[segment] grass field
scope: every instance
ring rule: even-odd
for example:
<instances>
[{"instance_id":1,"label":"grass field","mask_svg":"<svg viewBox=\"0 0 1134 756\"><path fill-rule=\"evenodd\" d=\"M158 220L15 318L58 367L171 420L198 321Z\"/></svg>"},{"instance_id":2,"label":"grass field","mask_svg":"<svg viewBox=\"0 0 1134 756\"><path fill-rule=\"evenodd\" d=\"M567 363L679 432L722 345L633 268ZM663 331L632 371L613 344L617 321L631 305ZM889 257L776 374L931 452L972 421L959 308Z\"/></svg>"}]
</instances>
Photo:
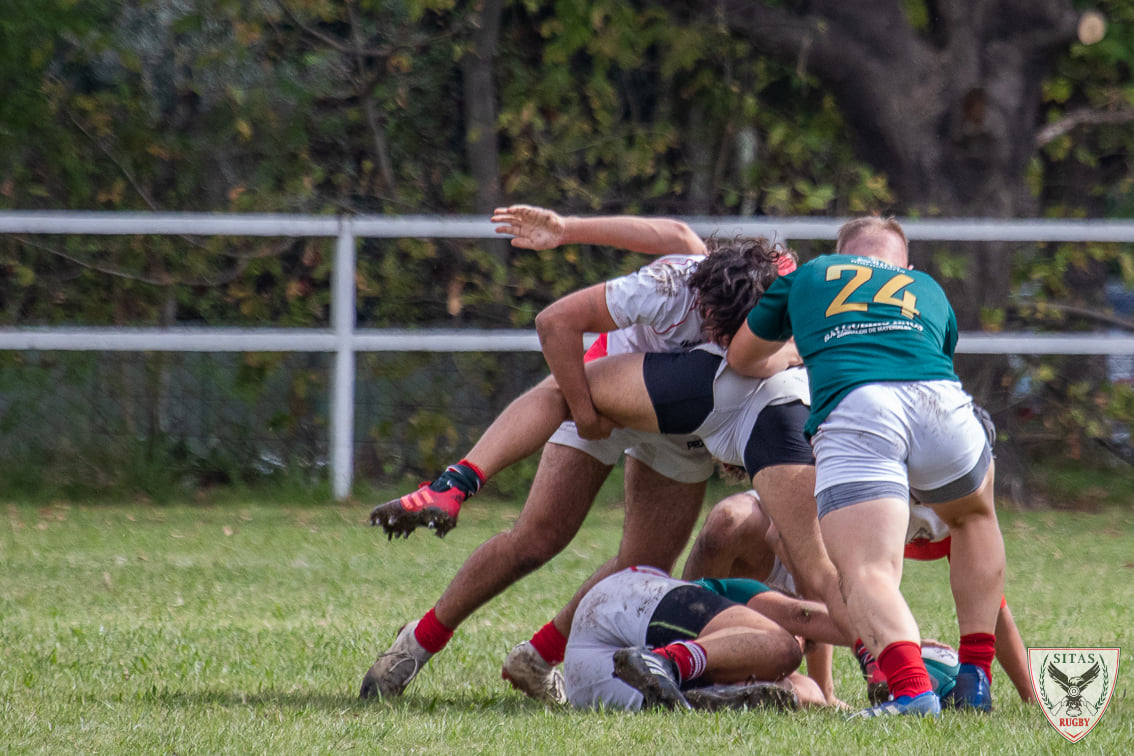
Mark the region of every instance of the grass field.
<instances>
[{"instance_id":1,"label":"grass field","mask_svg":"<svg viewBox=\"0 0 1134 756\"><path fill-rule=\"evenodd\" d=\"M479 753L652 754L707 753L1129 753L1134 746L1134 704L1127 696L1131 659L1125 657L1111 706L1096 728L1077 745L1065 742L1036 707L1022 706L1002 672L993 680L998 709L990 716L947 714L936 720L849 721L836 712L672 714L583 713L548 709L513 691L498 675L504 654L550 618L585 576L615 550L621 523L614 491L563 555L475 615L397 701L360 702L356 696L361 677L401 624L427 611L470 550L517 517L518 504L482 498L469 504L457 529L443 541L421 531L407 541L387 542L380 531L361 525L373 502L344 505L224 497L210 502L100 504L3 502L5 523L0 529L0 751L7 753ZM1009 555L1008 596L1027 645L1134 647L1134 508L1110 508L1100 512L1002 512L1002 523ZM943 562L908 566L904 587L926 635L957 641ZM837 652L836 683L842 698L857 709L866 699L850 652Z\"/></svg>"}]
</instances>

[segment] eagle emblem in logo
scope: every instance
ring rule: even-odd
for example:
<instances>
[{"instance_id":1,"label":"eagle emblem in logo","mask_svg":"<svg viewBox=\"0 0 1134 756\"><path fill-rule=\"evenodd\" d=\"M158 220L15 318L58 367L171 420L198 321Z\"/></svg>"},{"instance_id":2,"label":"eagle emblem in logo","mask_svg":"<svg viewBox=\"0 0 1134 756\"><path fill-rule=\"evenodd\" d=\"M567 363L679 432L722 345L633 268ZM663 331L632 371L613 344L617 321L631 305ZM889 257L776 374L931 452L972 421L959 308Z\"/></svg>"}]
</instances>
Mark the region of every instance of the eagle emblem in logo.
<instances>
[{"instance_id":1,"label":"eagle emblem in logo","mask_svg":"<svg viewBox=\"0 0 1134 756\"><path fill-rule=\"evenodd\" d=\"M1087 734L1098 722L1110 702L1117 679L1120 648L1086 648L1040 649L1028 649L1030 677L1038 700L1048 720L1063 737L1072 742L1076 742Z\"/></svg>"}]
</instances>

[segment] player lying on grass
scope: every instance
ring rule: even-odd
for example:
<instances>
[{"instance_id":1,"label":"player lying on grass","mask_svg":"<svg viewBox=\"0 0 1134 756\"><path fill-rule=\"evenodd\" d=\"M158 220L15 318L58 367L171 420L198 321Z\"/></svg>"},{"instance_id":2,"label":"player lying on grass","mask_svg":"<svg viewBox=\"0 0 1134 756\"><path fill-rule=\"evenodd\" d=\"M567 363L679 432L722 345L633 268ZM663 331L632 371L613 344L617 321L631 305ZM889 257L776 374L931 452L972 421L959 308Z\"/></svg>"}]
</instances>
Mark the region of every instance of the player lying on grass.
<instances>
[{"instance_id":1,"label":"player lying on grass","mask_svg":"<svg viewBox=\"0 0 1134 756\"><path fill-rule=\"evenodd\" d=\"M832 642L842 636L820 605L802 601L790 612L780 610L794 600L750 579L677 580L658 570L645 566L627 568L600 581L583 599L575 615L563 665L568 700L575 707L701 709L769 707L788 710L829 704L815 681L798 673L805 636ZM943 693L952 686L956 669L953 665L930 663L939 674ZM782 616L777 623L764 614L769 608ZM947 653L934 649L930 655Z\"/></svg>"},{"instance_id":2,"label":"player lying on grass","mask_svg":"<svg viewBox=\"0 0 1134 756\"><path fill-rule=\"evenodd\" d=\"M788 368L767 379L755 380L738 376L725 366L720 345L705 345L688 352L664 354L624 354L588 362L586 375L595 408L620 426L658 433L691 433L702 439L710 452L721 461L744 468L765 502L775 501L779 510L792 513L787 527L809 526L815 519L813 459L803 434L808 398L806 375L800 368ZM368 676L376 687L386 676L385 670L400 665L411 668L411 663L398 661L415 652L416 635L404 630L391 652L378 659ZM547 408L545 417L528 417L529 432L515 435L538 445L539 437L529 431L542 422L545 438L567 412L566 400L560 402L558 414ZM813 567L826 557L820 552L802 560L794 555L792 541L784 537L788 550L793 550L793 563ZM828 606L839 606L833 573L823 596ZM765 281L776 277L776 257L769 255L765 261ZM794 358L785 350L784 365ZM787 529L777 522L781 535ZM831 699L834 691L823 691Z\"/></svg>"},{"instance_id":3,"label":"player lying on grass","mask_svg":"<svg viewBox=\"0 0 1134 756\"><path fill-rule=\"evenodd\" d=\"M669 570L686 544L700 511L705 481L712 473L712 461L701 440L688 435L666 436L621 428L600 439L613 425L606 418L556 426L564 415L565 396L556 380L549 379L514 401L490 427L462 462L452 466L428 487L375 508L370 520L391 535L406 535L419 525L433 526L441 535L455 524L461 503L497 471L533 453L551 433L522 513L512 529L492 537L473 552L431 610L401 631L392 649L380 656L364 679L361 695L399 695L430 657L445 646L461 622L510 585L551 559L573 539L611 468L626 449L626 520L618 554L595 573L563 610L528 641L516 646L505 661L504 675L531 697L563 702L562 677L554 668L561 660L577 599L593 582L622 567L644 562ZM569 243L602 243L654 254L675 252L633 274L568 295L543 311L536 322L554 378L580 391L575 372L583 369L583 335L588 332L610 332L604 343L609 354L685 350L713 336L728 336L779 266L795 265L792 255L763 241L717 244L706 258L704 243L684 224L668 220L627 217L563 218L548 210L517 206L497 211L498 232L516 234L513 245L541 250ZM574 402L594 406L588 395ZM597 415L575 407L578 417ZM813 543L819 544L818 526L814 526Z\"/></svg>"},{"instance_id":4,"label":"player lying on grass","mask_svg":"<svg viewBox=\"0 0 1134 756\"><path fill-rule=\"evenodd\" d=\"M899 590L911 492L947 522L951 538L950 582L959 623L961 666L953 699L958 704L987 712L992 706L990 683L996 619L1003 590L1006 557L993 502L993 462L985 434L954 371L952 357L957 338L956 317L942 289L929 275L910 269L906 236L894 220L862 217L840 228L835 255L825 255L774 281L730 344L728 363L738 371L752 376L773 375L776 367L763 361L776 356L792 336L811 379L812 413L805 427L816 455L816 496L823 539L834 565L854 630L877 660L895 700L861 711L863 717L896 714L937 715L941 706L922 659L918 626Z\"/></svg>"},{"instance_id":5,"label":"player lying on grass","mask_svg":"<svg viewBox=\"0 0 1134 756\"><path fill-rule=\"evenodd\" d=\"M731 495L714 505L693 544L682 573L683 579L692 580L709 576L756 579L773 586L784 585L791 591L793 584L790 572L776 552L780 551L774 526L760 508L758 495L752 490ZM996 624L996 656L1023 701L1030 702L1035 700L1028 673L1025 647L1006 601L1002 600ZM913 503L906 538L904 558L925 561L949 558L950 542L947 526L930 508ZM868 698L873 705L889 700L889 689L874 659L859 639L855 639L853 648L867 687ZM808 654L808 672L811 677L822 680L824 659L820 655L822 648ZM774 619L777 615L765 609L765 614ZM816 677L816 661L819 665L820 677Z\"/></svg>"}]
</instances>

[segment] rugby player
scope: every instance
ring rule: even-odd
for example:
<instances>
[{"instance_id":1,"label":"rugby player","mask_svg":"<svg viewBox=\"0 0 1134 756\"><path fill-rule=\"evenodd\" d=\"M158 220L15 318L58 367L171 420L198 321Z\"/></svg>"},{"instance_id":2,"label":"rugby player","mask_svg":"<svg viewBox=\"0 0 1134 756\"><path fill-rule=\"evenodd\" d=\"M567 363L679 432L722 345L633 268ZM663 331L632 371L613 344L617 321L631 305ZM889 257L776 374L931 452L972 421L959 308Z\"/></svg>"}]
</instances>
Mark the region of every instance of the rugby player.
<instances>
[{"instance_id":1,"label":"rugby player","mask_svg":"<svg viewBox=\"0 0 1134 756\"><path fill-rule=\"evenodd\" d=\"M626 451L626 522L618 555L601 567L557 616L506 658L503 676L530 696L563 702L562 677L554 667L562 660L575 606L587 589L605 575L632 564L650 564L668 571L686 544L700 510L705 482L714 467L701 439L690 434L662 435L619 428L593 410L586 382L577 379L583 363L583 335L587 332L610 332L604 344L609 355L688 349L708 338L726 339L772 278L795 264L791 253L764 240L715 245L711 254L687 225L675 221L618 216L601 218L564 218L544 209L515 206L496 211L499 232L514 234L513 245L539 250L569 243L603 243L655 254L672 253L633 274L571 294L548 307L536 321L553 376L511 403L462 461L452 466L429 486L375 508L370 520L391 535L406 535L420 525L433 526L440 536L455 524L460 505L497 471L531 454L548 438L530 495L514 528L491 538L472 553L434 607L420 619L403 627L391 648L377 659L364 678L360 695L400 695L425 663L447 644L457 626L479 607L559 552L574 537L614 462ZM698 362L709 378L721 361L718 354ZM782 365L798 360L792 351L783 349ZM791 480L771 482L791 488ZM575 422L559 425L569 415Z\"/></svg>"},{"instance_id":2,"label":"rugby player","mask_svg":"<svg viewBox=\"0 0 1134 756\"><path fill-rule=\"evenodd\" d=\"M995 625L1004 583L1005 553L993 502L994 465L985 433L952 366L958 330L955 315L941 287L927 274L910 269L906 234L895 220L870 217L851 220L840 228L835 254L821 256L773 282L731 342L727 361L738 372L756 377L773 374L774 366L763 363L793 337L811 379L812 403L806 430L816 455L816 495L824 544L835 566L854 632L877 660L894 699L860 712L863 717L899 714L937 716L941 704L922 660L918 626L899 590L911 492L947 523L951 538L950 582L959 623L961 666L952 702L964 708L991 711L991 664L995 651Z\"/></svg>"}]
</instances>

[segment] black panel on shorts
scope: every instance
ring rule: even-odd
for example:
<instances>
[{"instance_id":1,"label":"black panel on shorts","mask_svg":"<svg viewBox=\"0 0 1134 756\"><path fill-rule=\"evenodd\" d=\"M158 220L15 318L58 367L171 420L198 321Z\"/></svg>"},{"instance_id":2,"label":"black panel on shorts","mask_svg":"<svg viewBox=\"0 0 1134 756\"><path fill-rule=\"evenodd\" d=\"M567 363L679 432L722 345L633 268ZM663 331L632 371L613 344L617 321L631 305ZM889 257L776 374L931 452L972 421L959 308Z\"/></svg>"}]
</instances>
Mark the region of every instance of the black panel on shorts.
<instances>
[{"instance_id":1,"label":"black panel on shorts","mask_svg":"<svg viewBox=\"0 0 1134 756\"><path fill-rule=\"evenodd\" d=\"M797 400L786 404L767 406L760 412L745 447L744 458L746 472L751 477L764 468L779 465L814 465L814 458L810 444L804 435L803 428L810 414L810 407Z\"/></svg>"},{"instance_id":2,"label":"black panel on shorts","mask_svg":"<svg viewBox=\"0 0 1134 756\"><path fill-rule=\"evenodd\" d=\"M660 432L664 434L690 434L701 425L714 407L713 384L722 357L703 350L693 350L681 353L645 353L643 365L643 378L657 417Z\"/></svg>"},{"instance_id":3,"label":"black panel on shorts","mask_svg":"<svg viewBox=\"0 0 1134 756\"><path fill-rule=\"evenodd\" d=\"M649 622L646 638L647 645L657 648L678 641L695 639L711 619L726 609L738 604L705 588L695 585L682 585L673 589L659 602Z\"/></svg>"}]
</instances>

